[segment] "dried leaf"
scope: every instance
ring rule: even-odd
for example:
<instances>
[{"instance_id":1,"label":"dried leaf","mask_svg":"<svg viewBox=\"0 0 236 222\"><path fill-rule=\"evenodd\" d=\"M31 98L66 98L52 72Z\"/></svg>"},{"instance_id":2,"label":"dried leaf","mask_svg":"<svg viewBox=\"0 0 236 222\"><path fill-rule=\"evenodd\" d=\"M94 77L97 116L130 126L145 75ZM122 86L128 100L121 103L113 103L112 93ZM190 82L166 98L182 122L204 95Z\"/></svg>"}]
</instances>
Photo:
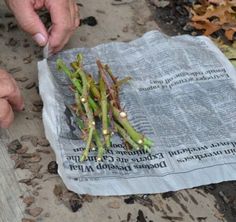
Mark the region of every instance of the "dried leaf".
<instances>
[{"instance_id":1,"label":"dried leaf","mask_svg":"<svg viewBox=\"0 0 236 222\"><path fill-rule=\"evenodd\" d=\"M233 40L234 33L236 32L236 13L235 9L236 5L236 1L234 0L229 1L231 0L218 1L212 0L210 1L202 1L202 4L195 4L190 11L192 15L191 21L190 25L199 30L204 30L204 35L208 36L221 29L225 30L225 35L227 39L232 40Z\"/></svg>"}]
</instances>

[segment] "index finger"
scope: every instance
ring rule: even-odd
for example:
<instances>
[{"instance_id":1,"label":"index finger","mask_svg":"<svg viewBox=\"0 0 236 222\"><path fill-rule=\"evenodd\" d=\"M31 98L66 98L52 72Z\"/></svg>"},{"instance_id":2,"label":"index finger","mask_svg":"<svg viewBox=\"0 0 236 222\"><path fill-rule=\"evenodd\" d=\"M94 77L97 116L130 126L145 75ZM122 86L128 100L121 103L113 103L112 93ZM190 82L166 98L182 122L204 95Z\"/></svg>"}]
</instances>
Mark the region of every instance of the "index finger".
<instances>
[{"instance_id":1,"label":"index finger","mask_svg":"<svg viewBox=\"0 0 236 222\"><path fill-rule=\"evenodd\" d=\"M71 1L66 0L59 0L57 1L50 1L50 5L46 5L50 13L52 22L52 25L49 36L49 45L52 51L54 52L58 51L63 48L69 39L69 38L74 30L74 21L72 21L70 7Z\"/></svg>"}]
</instances>

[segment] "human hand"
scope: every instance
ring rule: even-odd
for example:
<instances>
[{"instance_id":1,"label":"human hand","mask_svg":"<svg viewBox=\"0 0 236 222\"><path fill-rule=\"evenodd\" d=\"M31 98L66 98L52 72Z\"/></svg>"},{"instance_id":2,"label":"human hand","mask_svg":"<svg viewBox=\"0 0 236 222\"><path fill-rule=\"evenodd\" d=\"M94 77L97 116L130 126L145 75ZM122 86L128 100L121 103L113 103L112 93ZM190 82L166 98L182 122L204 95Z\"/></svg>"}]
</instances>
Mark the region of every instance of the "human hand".
<instances>
[{"instance_id":1,"label":"human hand","mask_svg":"<svg viewBox=\"0 0 236 222\"><path fill-rule=\"evenodd\" d=\"M24 106L23 99L21 95L20 91L14 79L5 71L0 69L0 128L5 128L9 127L12 122L14 118L14 115L13 110L20 111L22 110Z\"/></svg>"},{"instance_id":2,"label":"human hand","mask_svg":"<svg viewBox=\"0 0 236 222\"><path fill-rule=\"evenodd\" d=\"M49 41L49 46L50 52L55 53L61 50L68 41L71 36L75 30L79 25L79 21L78 8L75 0L5 0L8 6L14 14L17 21L19 25L25 32L29 33L36 42L41 46L45 46ZM52 25L48 32L40 19L35 10L43 9L41 8L46 8L49 12L51 17Z\"/></svg>"}]
</instances>

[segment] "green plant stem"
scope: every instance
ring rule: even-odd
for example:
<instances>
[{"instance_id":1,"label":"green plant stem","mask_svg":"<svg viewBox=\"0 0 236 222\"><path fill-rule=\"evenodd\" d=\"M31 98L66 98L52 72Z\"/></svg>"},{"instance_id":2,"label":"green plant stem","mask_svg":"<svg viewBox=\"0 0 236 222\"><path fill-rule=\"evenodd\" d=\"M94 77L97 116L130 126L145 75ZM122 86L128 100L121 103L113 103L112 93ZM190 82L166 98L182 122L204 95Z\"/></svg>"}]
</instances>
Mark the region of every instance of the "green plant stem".
<instances>
[{"instance_id":1,"label":"green plant stem","mask_svg":"<svg viewBox=\"0 0 236 222\"><path fill-rule=\"evenodd\" d=\"M117 120L119 124L123 126L123 127L127 132L132 139L138 144L141 146L141 145L149 147L151 147L152 143L149 139L144 137L143 135L139 133L132 127L127 118L128 117L121 117L120 114L122 112L112 105L112 111L115 119Z\"/></svg>"},{"instance_id":2,"label":"green plant stem","mask_svg":"<svg viewBox=\"0 0 236 222\"><path fill-rule=\"evenodd\" d=\"M108 107L106 91L106 86L102 77L100 75L99 84L101 96L101 100L102 118L102 130L105 141L106 147L109 148L110 146L110 134L108 124Z\"/></svg>"},{"instance_id":3,"label":"green plant stem","mask_svg":"<svg viewBox=\"0 0 236 222\"><path fill-rule=\"evenodd\" d=\"M114 125L115 123L115 127L117 131L123 138L127 143L131 145L131 147L135 149L135 150L139 150L140 149L138 144L132 140L132 139L127 133L119 124L115 122Z\"/></svg>"},{"instance_id":4,"label":"green plant stem","mask_svg":"<svg viewBox=\"0 0 236 222\"><path fill-rule=\"evenodd\" d=\"M86 160L87 160L91 145L92 141L92 139L94 128L91 127L89 130L89 133L86 146L84 151L83 152L82 156L80 158L80 162L82 162Z\"/></svg>"},{"instance_id":5,"label":"green plant stem","mask_svg":"<svg viewBox=\"0 0 236 222\"><path fill-rule=\"evenodd\" d=\"M82 88L81 81L74 76L77 76L72 74L74 73L72 73L61 59L59 59L57 60L57 64L58 70L59 70L63 71L70 79L72 83L76 89L80 94L81 96L82 92ZM93 110L95 114L96 113L100 113L100 110L98 106L94 100L89 96L88 99L89 104ZM77 73L79 74L78 70Z\"/></svg>"},{"instance_id":6,"label":"green plant stem","mask_svg":"<svg viewBox=\"0 0 236 222\"><path fill-rule=\"evenodd\" d=\"M98 149L97 161L101 161L103 157L103 155L105 152L105 150L102 143L99 135L96 129L95 129L93 133L93 137L95 141L95 143Z\"/></svg>"},{"instance_id":7,"label":"green plant stem","mask_svg":"<svg viewBox=\"0 0 236 222\"><path fill-rule=\"evenodd\" d=\"M123 126L123 127L127 132L132 139L137 143L140 144L139 140L140 141L143 141L143 135L139 134L131 125L127 119L127 117L120 117L120 110L116 108L116 107L112 105L112 110L114 117L119 123L119 124Z\"/></svg>"},{"instance_id":8,"label":"green plant stem","mask_svg":"<svg viewBox=\"0 0 236 222\"><path fill-rule=\"evenodd\" d=\"M93 133L95 129L95 123L93 113L90 109L89 105L88 98L89 87L87 81L86 75L79 67L78 72L81 78L83 87L82 90L82 94L80 98L85 110L85 112L87 116L88 120L87 127L89 130L89 134L85 150L83 154L81 159L84 160L84 158L87 158L91 145Z\"/></svg>"},{"instance_id":9,"label":"green plant stem","mask_svg":"<svg viewBox=\"0 0 236 222\"><path fill-rule=\"evenodd\" d=\"M120 109L120 105L119 98L116 87L115 87L113 83L111 87L111 85L107 79L106 71L105 70L101 62L102 61L97 60L97 62L96 62L98 67L99 73L103 79L105 84L106 84L106 86L108 90L108 94L111 101L113 101L114 106L118 108L119 109Z\"/></svg>"},{"instance_id":10,"label":"green plant stem","mask_svg":"<svg viewBox=\"0 0 236 222\"><path fill-rule=\"evenodd\" d=\"M86 75L88 83L90 87L90 90L93 96L96 100L100 100L101 96L99 91L94 80L92 76L88 74L89 75Z\"/></svg>"}]
</instances>

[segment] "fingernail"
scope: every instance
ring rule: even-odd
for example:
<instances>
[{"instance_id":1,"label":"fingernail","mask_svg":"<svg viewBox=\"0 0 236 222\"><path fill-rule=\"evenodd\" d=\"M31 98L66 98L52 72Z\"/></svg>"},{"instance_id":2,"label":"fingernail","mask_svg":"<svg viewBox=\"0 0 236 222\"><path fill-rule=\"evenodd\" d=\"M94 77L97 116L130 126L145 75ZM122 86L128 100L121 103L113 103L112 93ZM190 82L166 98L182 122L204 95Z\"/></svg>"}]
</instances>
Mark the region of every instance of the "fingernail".
<instances>
[{"instance_id":1,"label":"fingernail","mask_svg":"<svg viewBox=\"0 0 236 222\"><path fill-rule=\"evenodd\" d=\"M36 43L41 46L45 46L47 42L45 36L40 33L38 33L34 35L33 38Z\"/></svg>"}]
</instances>

